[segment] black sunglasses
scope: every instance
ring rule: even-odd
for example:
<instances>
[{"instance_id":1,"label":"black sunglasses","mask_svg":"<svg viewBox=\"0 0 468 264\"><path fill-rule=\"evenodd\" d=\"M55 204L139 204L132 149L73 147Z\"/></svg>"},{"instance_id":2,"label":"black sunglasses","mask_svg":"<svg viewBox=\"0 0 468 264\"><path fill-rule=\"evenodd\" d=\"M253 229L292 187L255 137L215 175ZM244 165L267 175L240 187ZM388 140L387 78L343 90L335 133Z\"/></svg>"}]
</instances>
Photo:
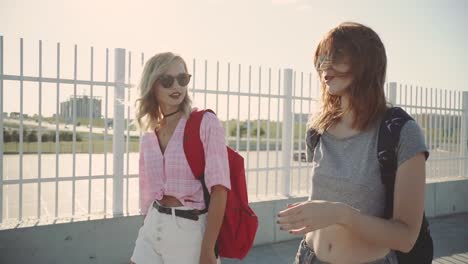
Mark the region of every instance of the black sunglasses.
<instances>
[{"instance_id":1,"label":"black sunglasses","mask_svg":"<svg viewBox=\"0 0 468 264\"><path fill-rule=\"evenodd\" d=\"M190 81L191 77L191 75L186 73L181 73L176 76L169 75L165 74L166 75L162 75L156 80L165 88L171 88L174 83L174 80L177 80L178 84L183 87L183 86L187 86Z\"/></svg>"}]
</instances>

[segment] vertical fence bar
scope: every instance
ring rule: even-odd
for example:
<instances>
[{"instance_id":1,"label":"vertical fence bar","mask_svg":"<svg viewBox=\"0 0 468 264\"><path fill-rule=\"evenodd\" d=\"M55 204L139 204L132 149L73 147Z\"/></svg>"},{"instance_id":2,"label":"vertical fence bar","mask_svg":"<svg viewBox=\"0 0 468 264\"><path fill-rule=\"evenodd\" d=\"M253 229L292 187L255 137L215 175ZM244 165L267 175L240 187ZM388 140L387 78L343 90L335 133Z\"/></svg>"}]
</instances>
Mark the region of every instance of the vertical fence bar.
<instances>
[{"instance_id":1,"label":"vertical fence bar","mask_svg":"<svg viewBox=\"0 0 468 264\"><path fill-rule=\"evenodd\" d=\"M310 116L312 113L312 75L313 74L309 73L309 103L308 114L308 118L310 118ZM311 183L310 177L306 177L307 180L306 185L306 192L309 192L310 188L310 181ZM307 171L306 175L309 175L310 169L310 163L308 160L307 155L306 157L306 161Z\"/></svg>"},{"instance_id":2,"label":"vertical fence bar","mask_svg":"<svg viewBox=\"0 0 468 264\"><path fill-rule=\"evenodd\" d=\"M268 107L267 128L267 136L266 143L267 141L266 152L267 150L266 165L267 168L266 173L265 194L265 196L268 195L269 185L269 176L270 168L269 170L270 162L270 138L271 132L270 127L271 121L270 117L271 105L271 68L269 68L268 73Z\"/></svg>"},{"instance_id":3,"label":"vertical fence bar","mask_svg":"<svg viewBox=\"0 0 468 264\"><path fill-rule=\"evenodd\" d=\"M292 153L290 157L290 160L293 156L295 151L296 151L295 144L296 139L295 134L296 130L295 127L296 122L295 118L296 108L296 98L295 100L296 94L296 71L293 71L292 89L291 108L291 116L292 120L291 133L292 136L291 141L291 145ZM293 165L291 160L290 163L291 162L290 190L290 194L294 193L294 188L293 183L295 178L297 179L297 175L296 173L296 177L294 177L295 175L294 171L296 170Z\"/></svg>"},{"instance_id":4,"label":"vertical fence bar","mask_svg":"<svg viewBox=\"0 0 468 264\"><path fill-rule=\"evenodd\" d=\"M207 94L208 84L208 64L207 60L205 60L204 67L204 109L208 108L207 107Z\"/></svg>"},{"instance_id":5,"label":"vertical fence bar","mask_svg":"<svg viewBox=\"0 0 468 264\"><path fill-rule=\"evenodd\" d=\"M459 172L462 176L464 163L462 152L462 133L463 117L464 113L463 108L463 93L464 92L460 91L455 92L457 93L456 101L458 108L459 111L457 117L457 126L458 124L457 133L458 136L457 141L457 151L459 159Z\"/></svg>"},{"instance_id":6,"label":"vertical fence bar","mask_svg":"<svg viewBox=\"0 0 468 264\"><path fill-rule=\"evenodd\" d=\"M442 102L441 94L440 90L436 88L436 106L437 110L436 115L437 119L436 128L436 144L437 148L436 148L439 153L439 157L440 156L441 144L442 144L441 139L441 121L442 113L440 108L441 106L441 100ZM437 169L436 175L440 175L441 171L440 165L441 163L441 161L439 161L436 167Z\"/></svg>"},{"instance_id":7,"label":"vertical fence bar","mask_svg":"<svg viewBox=\"0 0 468 264\"><path fill-rule=\"evenodd\" d=\"M113 188L114 186L113 195L113 212L114 216L123 215L123 162L124 146L120 143L124 142L124 114L125 80L125 64L126 50L118 48L119 49L115 49L115 57L114 62L115 72L114 107L113 128L114 132L113 139L113 163L114 172Z\"/></svg>"},{"instance_id":8,"label":"vertical fence bar","mask_svg":"<svg viewBox=\"0 0 468 264\"><path fill-rule=\"evenodd\" d=\"M419 117L419 123L422 129L423 127L423 104L422 97L423 99L421 86L416 86L416 93L417 91L416 99L416 103L418 107L417 110ZM419 98L419 102L418 104L418 100Z\"/></svg>"},{"instance_id":9,"label":"vertical fence bar","mask_svg":"<svg viewBox=\"0 0 468 264\"><path fill-rule=\"evenodd\" d=\"M226 121L228 125L229 123L229 97L231 93L231 64L232 63L228 62L227 85L227 91L226 102L227 100L226 107ZM226 138L228 138L228 143L229 141L229 127L227 124L226 133ZM235 149L238 151L239 151L239 149Z\"/></svg>"},{"instance_id":10,"label":"vertical fence bar","mask_svg":"<svg viewBox=\"0 0 468 264\"><path fill-rule=\"evenodd\" d=\"M291 148L292 152L290 158L291 159L296 151L297 151L296 146L296 119L295 121L296 115L296 98L297 94L296 89L297 89L296 78L296 71L293 71L292 97L291 102L291 116L292 118L291 123L292 121L291 132L292 136L291 143ZM290 183L291 189L290 187L291 192L290 194L294 193L294 188L293 184L295 178L297 183L298 184L300 183L299 182L297 177L297 173L293 173L298 170L294 165L291 160L291 178ZM299 190L299 186L300 185L297 185L298 189L296 190Z\"/></svg>"},{"instance_id":11,"label":"vertical fence bar","mask_svg":"<svg viewBox=\"0 0 468 264\"><path fill-rule=\"evenodd\" d=\"M37 200L38 198L37 218L40 219L41 217L41 182L42 174L41 176L42 166L42 159L41 161L42 153L42 42L40 39L39 44L39 75L38 87L39 89L39 96L38 101L39 99L38 114L38 132L37 136L38 142L38 193Z\"/></svg>"},{"instance_id":12,"label":"vertical fence bar","mask_svg":"<svg viewBox=\"0 0 468 264\"><path fill-rule=\"evenodd\" d=\"M423 109L422 98L423 98L422 94L422 90L420 86L416 84L415 88L416 92L415 101L416 108L416 112L418 119L418 121L417 121L420 127L422 132L424 131L423 122L423 115L422 111Z\"/></svg>"},{"instance_id":13,"label":"vertical fence bar","mask_svg":"<svg viewBox=\"0 0 468 264\"><path fill-rule=\"evenodd\" d=\"M291 110L292 104L293 70L291 69L284 69L284 76L283 89L284 93L283 110L282 144L283 178L283 184L282 195L289 197L291 192L290 184L291 176L291 161L292 147L291 143L292 137L292 108Z\"/></svg>"},{"instance_id":14,"label":"vertical fence bar","mask_svg":"<svg viewBox=\"0 0 468 264\"><path fill-rule=\"evenodd\" d=\"M19 153L20 157L19 164L19 181L20 179L19 188L19 217L18 217L20 221L22 220L23 198L22 196L23 192L23 141L24 143L23 136L24 131L23 122L23 87L24 83L23 66L23 59L24 54L23 47L23 38L21 38L20 41L20 127L19 140L20 138L19 147Z\"/></svg>"},{"instance_id":15,"label":"vertical fence bar","mask_svg":"<svg viewBox=\"0 0 468 264\"><path fill-rule=\"evenodd\" d=\"M240 98L241 88L241 64L238 64L238 96L237 113L236 132L236 150L239 151L240 145L240 136L241 138L240 131L240 108L241 102Z\"/></svg>"},{"instance_id":16,"label":"vertical fence bar","mask_svg":"<svg viewBox=\"0 0 468 264\"><path fill-rule=\"evenodd\" d=\"M434 97L436 96L433 88L431 86L430 91L430 95L431 99L430 100L431 104L430 113L431 118L430 123L431 127L430 131L431 143L431 147L432 151L435 151L436 147L436 136L435 132L436 122L436 113L435 109L436 109ZM434 162L431 162L431 171L432 175L435 175L435 171L436 167L435 165L436 161L432 161ZM435 153L434 156L436 157Z\"/></svg>"},{"instance_id":17,"label":"vertical fence bar","mask_svg":"<svg viewBox=\"0 0 468 264\"><path fill-rule=\"evenodd\" d=\"M77 78L77 45L75 45L74 48L74 80L73 109L72 113L73 117L73 131L72 152L73 152L72 173L73 180L72 181L72 214L74 217L75 213L75 208L76 180L76 131L77 119L76 121L77 115L77 82L76 84Z\"/></svg>"},{"instance_id":18,"label":"vertical fence bar","mask_svg":"<svg viewBox=\"0 0 468 264\"><path fill-rule=\"evenodd\" d=\"M423 94L424 90L422 86L420 86L418 87L420 96L419 97L420 100L419 104L420 108L419 112L421 116L420 118L421 122L421 126L424 138L426 141L427 143L427 127L426 116L427 98L426 101L423 100L424 98ZM426 179L427 181L427 176Z\"/></svg>"},{"instance_id":19,"label":"vertical fence bar","mask_svg":"<svg viewBox=\"0 0 468 264\"><path fill-rule=\"evenodd\" d=\"M413 85L410 85L409 88L409 103L410 101L409 105L411 106L410 109L410 113L411 115L416 117L415 114L415 108L416 104L414 103L413 102Z\"/></svg>"},{"instance_id":20,"label":"vertical fence bar","mask_svg":"<svg viewBox=\"0 0 468 264\"><path fill-rule=\"evenodd\" d=\"M396 106L397 102L396 102L397 84L396 82L390 82L388 86L388 97L389 101L392 105Z\"/></svg>"},{"instance_id":21,"label":"vertical fence bar","mask_svg":"<svg viewBox=\"0 0 468 264\"><path fill-rule=\"evenodd\" d=\"M250 120L251 104L250 106L251 98L251 65L249 65L248 76L248 102L247 121L247 144L246 142L247 147L246 152L247 160L246 164L247 164L246 168L247 172L247 184L249 184L250 174L250 164L249 166L250 160Z\"/></svg>"},{"instance_id":22,"label":"vertical fence bar","mask_svg":"<svg viewBox=\"0 0 468 264\"><path fill-rule=\"evenodd\" d=\"M454 135L453 130L454 122L453 124L453 120L454 114L453 116L454 111L453 111L455 107L454 107L452 99L453 99L453 94L451 90L449 93L449 103L448 101L449 107L449 116L448 125L449 145L448 149L451 157L453 154L455 149L453 148L455 145L454 139L453 136ZM452 164L448 167L451 168L455 167L452 162Z\"/></svg>"},{"instance_id":23,"label":"vertical fence bar","mask_svg":"<svg viewBox=\"0 0 468 264\"><path fill-rule=\"evenodd\" d=\"M59 191L59 154L60 150L59 139L59 118L60 108L59 110L60 102L60 80L59 82L60 76L60 43L57 43L57 58L56 79L57 77L56 86L56 115L55 122L56 120L55 147L55 202L55 218L59 217L58 216L58 210L59 206L58 201L59 201L58 197Z\"/></svg>"},{"instance_id":24,"label":"vertical fence bar","mask_svg":"<svg viewBox=\"0 0 468 264\"><path fill-rule=\"evenodd\" d=\"M438 151L439 153L441 149L441 129L442 125L441 121L442 111L440 108L441 108L441 92L440 90L436 88L436 108L438 109L436 113L437 118L436 129L436 138L437 142L436 144ZM440 164L441 163L440 161L437 167L436 165L437 170L437 174L435 175L440 175L441 171Z\"/></svg>"},{"instance_id":25,"label":"vertical fence bar","mask_svg":"<svg viewBox=\"0 0 468 264\"><path fill-rule=\"evenodd\" d=\"M457 135L455 138L455 146L454 153L456 153L457 157L457 169L459 174L461 175L461 168L462 160L460 160L461 140L461 117L463 113L462 106L460 98L460 91L456 91L455 90L453 99L455 107L455 114L454 118L455 124L455 132L453 132Z\"/></svg>"},{"instance_id":26,"label":"vertical fence bar","mask_svg":"<svg viewBox=\"0 0 468 264\"><path fill-rule=\"evenodd\" d=\"M434 104L433 97L433 89L431 86L430 90L430 94L429 98L431 98L430 101L431 108L429 109L431 110L430 117L431 117L429 121L430 121L429 127L431 128L429 136L430 136L431 140L431 145L430 149L432 150L433 149L435 144L434 141L434 135L435 111L433 111Z\"/></svg>"},{"instance_id":27,"label":"vertical fence bar","mask_svg":"<svg viewBox=\"0 0 468 264\"><path fill-rule=\"evenodd\" d=\"M108 91L109 85L108 87L109 75L109 50L110 49L106 48L106 54L105 61L106 59L105 78L106 83L105 90L105 121L104 128L105 126L104 137L104 177L105 175L104 184L104 199L103 203L104 213L107 214L107 175L108 177L107 170L107 156L108 148L107 150L108 132Z\"/></svg>"},{"instance_id":28,"label":"vertical fence bar","mask_svg":"<svg viewBox=\"0 0 468 264\"><path fill-rule=\"evenodd\" d=\"M445 150L446 152L447 150L449 157L450 155L448 141L448 114L447 107L448 109L447 102L447 90L444 90L444 109L443 114L444 112L443 119L443 142ZM449 160L445 161L444 162L443 171L444 175L448 175L449 167L448 165L449 161Z\"/></svg>"},{"instance_id":29,"label":"vertical fence bar","mask_svg":"<svg viewBox=\"0 0 468 264\"><path fill-rule=\"evenodd\" d=\"M404 105L408 106L407 107L407 111L411 114L412 110L411 93L410 92L410 96L408 96L408 92L411 87L409 89L407 84L405 84L404 89L405 90L404 93L404 97L405 101ZM409 100L409 104L408 102Z\"/></svg>"},{"instance_id":30,"label":"vertical fence bar","mask_svg":"<svg viewBox=\"0 0 468 264\"><path fill-rule=\"evenodd\" d=\"M130 136L131 138L130 129L130 105L131 95L130 91L131 77L131 62L132 56L130 51L129 50L128 57L128 78L127 82L130 86L126 88L127 90L127 97L125 100L125 104L127 108L126 131L126 165L126 173L125 177L126 181L126 209L127 215L129 212L129 180L130 152Z\"/></svg>"},{"instance_id":31,"label":"vertical fence bar","mask_svg":"<svg viewBox=\"0 0 468 264\"><path fill-rule=\"evenodd\" d=\"M439 157L439 153L437 153L438 143L438 131L437 133L438 125L438 102L437 98L438 96L437 91L438 90L431 87L431 110L432 122L431 126L432 142L432 146L433 152L435 157ZM434 176L438 174L438 166L437 166L439 161L435 158L434 160L431 165L432 175L435 175Z\"/></svg>"},{"instance_id":32,"label":"vertical fence bar","mask_svg":"<svg viewBox=\"0 0 468 264\"><path fill-rule=\"evenodd\" d=\"M390 101L389 98L389 83L386 83L385 86L385 93L387 96L387 100Z\"/></svg>"},{"instance_id":33,"label":"vertical fence bar","mask_svg":"<svg viewBox=\"0 0 468 264\"><path fill-rule=\"evenodd\" d=\"M3 163L4 143L3 145L4 139L4 135L3 131L4 127L3 120L4 120L3 113L3 102L4 98L3 89L3 36L0 35L0 112L2 116L2 118L0 118L0 153L0 223L3 223L3 200L4 202L3 195Z\"/></svg>"},{"instance_id":34,"label":"vertical fence bar","mask_svg":"<svg viewBox=\"0 0 468 264\"><path fill-rule=\"evenodd\" d=\"M197 60L193 59L193 63L192 76L193 77L192 80L192 100L195 101L195 96L196 82L195 84L196 80L196 61Z\"/></svg>"},{"instance_id":35,"label":"vertical fence bar","mask_svg":"<svg viewBox=\"0 0 468 264\"><path fill-rule=\"evenodd\" d=\"M304 76L303 72L301 72L301 76L300 85L301 89L300 96L300 110L298 114L299 118L299 122L298 149L299 154L298 157L299 164L298 175L298 193L302 192L301 191L302 168L302 143L304 140L302 136L303 128L302 130L303 120L303 111L304 83Z\"/></svg>"},{"instance_id":36,"label":"vertical fence bar","mask_svg":"<svg viewBox=\"0 0 468 264\"><path fill-rule=\"evenodd\" d=\"M257 112L258 116L257 121L257 134L257 144L256 148L257 152L257 162L256 166L257 170L256 175L256 186L257 190L256 193L258 197L259 191L259 170L258 170L260 166L260 131L261 127L260 120L260 113L261 107L260 109L261 101L261 65L259 68L259 72L258 79L259 77L258 84L258 90L259 88L258 95L258 107Z\"/></svg>"},{"instance_id":37,"label":"vertical fence bar","mask_svg":"<svg viewBox=\"0 0 468 264\"><path fill-rule=\"evenodd\" d=\"M442 151L442 143L443 145L442 136L443 129L442 126L442 115L443 115L441 107L442 107L442 92L440 89L436 88L436 97L437 117L437 125L436 123L437 129L437 138L436 136L437 142L437 151L439 152L439 156L441 157ZM441 167L442 161L439 161L436 167L437 171L436 175L441 175L442 171Z\"/></svg>"},{"instance_id":38,"label":"vertical fence bar","mask_svg":"<svg viewBox=\"0 0 468 264\"><path fill-rule=\"evenodd\" d=\"M425 96L424 95L425 101L425 105L424 103L425 108L423 109L424 119L424 125L425 123L424 132L424 136L428 146L429 147L429 133L428 117L429 113L428 108L429 107L428 100L428 89L424 87L423 89Z\"/></svg>"},{"instance_id":39,"label":"vertical fence bar","mask_svg":"<svg viewBox=\"0 0 468 264\"><path fill-rule=\"evenodd\" d=\"M448 136L448 150L451 156L453 155L454 151L453 146L454 148L453 127L453 112L454 106L452 103L452 98L453 100L452 94L452 90L449 91L448 106L448 132L447 130ZM451 164L447 167L451 168L455 167Z\"/></svg>"},{"instance_id":40,"label":"vertical fence bar","mask_svg":"<svg viewBox=\"0 0 468 264\"><path fill-rule=\"evenodd\" d=\"M457 98L456 100L458 104L458 109L462 111L461 112L457 117L457 121L458 127L457 131L458 137L457 151L459 160L458 172L462 175L463 175L463 170L464 162L462 152L462 135L463 115L463 109L462 92L458 90L457 94Z\"/></svg>"},{"instance_id":41,"label":"vertical fence bar","mask_svg":"<svg viewBox=\"0 0 468 264\"><path fill-rule=\"evenodd\" d=\"M143 68L144 66L144 53L141 53L141 58L140 67ZM140 140L143 133L143 130L142 129L138 129L139 131L139 138ZM141 194L139 190L138 194L139 193L138 199L140 199L137 201L141 201ZM139 208L141 209L140 206ZM140 145L139 147L141 147ZM140 210L139 211L140 213Z\"/></svg>"},{"instance_id":42,"label":"vertical fence bar","mask_svg":"<svg viewBox=\"0 0 468 264\"><path fill-rule=\"evenodd\" d=\"M278 69L278 83L277 87L278 87L277 108L276 136L275 141L276 164L275 183L275 195L279 194L278 193L278 188L279 182L278 184L279 176L279 136L280 112L280 104L281 98L280 100L281 90L281 69ZM283 106L284 108L284 103Z\"/></svg>"},{"instance_id":43,"label":"vertical fence bar","mask_svg":"<svg viewBox=\"0 0 468 264\"><path fill-rule=\"evenodd\" d=\"M462 158L464 166L463 166L461 175L467 178L468 174L468 91L463 91L462 94L462 111L461 134L461 153L460 153Z\"/></svg>"},{"instance_id":44,"label":"vertical fence bar","mask_svg":"<svg viewBox=\"0 0 468 264\"><path fill-rule=\"evenodd\" d=\"M94 105L94 101L93 84L94 78L93 73L94 73L93 69L94 65L94 51L93 47L91 47L90 62L90 80L91 82L90 87L90 91L89 116L89 129L88 150L89 161L88 162L89 166L88 170L89 176L90 177L88 181L88 215L92 214L91 213L91 205L92 187L92 183L91 179L92 173L92 163L93 143L92 145L93 139L93 135Z\"/></svg>"},{"instance_id":45,"label":"vertical fence bar","mask_svg":"<svg viewBox=\"0 0 468 264\"><path fill-rule=\"evenodd\" d=\"M219 61L217 61L216 68L216 105L215 103L216 110L215 108L216 113L218 113L219 107Z\"/></svg>"}]
</instances>

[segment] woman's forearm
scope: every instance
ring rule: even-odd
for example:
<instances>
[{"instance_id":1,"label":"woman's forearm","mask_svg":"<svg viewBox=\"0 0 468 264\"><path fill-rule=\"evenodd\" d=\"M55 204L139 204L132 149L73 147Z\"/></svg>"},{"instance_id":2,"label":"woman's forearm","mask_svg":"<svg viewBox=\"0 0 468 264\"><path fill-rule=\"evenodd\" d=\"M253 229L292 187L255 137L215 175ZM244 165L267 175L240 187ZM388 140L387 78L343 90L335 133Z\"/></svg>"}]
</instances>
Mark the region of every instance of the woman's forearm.
<instances>
[{"instance_id":1,"label":"woman's forearm","mask_svg":"<svg viewBox=\"0 0 468 264\"><path fill-rule=\"evenodd\" d=\"M339 223L346 228L365 241L375 245L400 251L407 252L411 250L417 238L420 229L411 229L408 225L401 221L394 219L387 219L366 215L361 213L357 210L349 206L343 204L340 208L340 216Z\"/></svg>"},{"instance_id":2,"label":"woman's forearm","mask_svg":"<svg viewBox=\"0 0 468 264\"><path fill-rule=\"evenodd\" d=\"M223 220L225 211L227 196L227 191L224 187L220 186L214 186L212 189L209 208L208 210L206 230L205 231L202 244L202 248L209 250L214 250L215 245Z\"/></svg>"}]
</instances>

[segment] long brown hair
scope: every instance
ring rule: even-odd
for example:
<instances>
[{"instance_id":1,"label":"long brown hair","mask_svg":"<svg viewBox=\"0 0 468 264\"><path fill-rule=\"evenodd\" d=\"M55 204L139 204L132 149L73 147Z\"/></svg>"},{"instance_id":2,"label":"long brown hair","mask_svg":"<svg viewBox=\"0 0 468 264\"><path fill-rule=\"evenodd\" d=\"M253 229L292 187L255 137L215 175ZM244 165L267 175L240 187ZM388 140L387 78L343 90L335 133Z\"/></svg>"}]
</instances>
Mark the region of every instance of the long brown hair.
<instances>
[{"instance_id":1,"label":"long brown hair","mask_svg":"<svg viewBox=\"0 0 468 264\"><path fill-rule=\"evenodd\" d=\"M384 46L378 35L370 28L361 24L353 22L345 22L330 30L319 43L316 50L314 58L314 63L317 71L320 77L320 63L324 57L333 59L340 56L338 53L344 53L350 62L351 69L349 73L353 76L353 81L346 91L350 97L349 110L354 113L354 119L352 125L353 129L365 130L383 114L387 108L384 90L387 60ZM317 130L321 133L339 121L346 110L341 108L341 97L327 92L326 84L321 79L321 95L322 103L320 113L309 120L308 126Z\"/></svg>"}]
</instances>

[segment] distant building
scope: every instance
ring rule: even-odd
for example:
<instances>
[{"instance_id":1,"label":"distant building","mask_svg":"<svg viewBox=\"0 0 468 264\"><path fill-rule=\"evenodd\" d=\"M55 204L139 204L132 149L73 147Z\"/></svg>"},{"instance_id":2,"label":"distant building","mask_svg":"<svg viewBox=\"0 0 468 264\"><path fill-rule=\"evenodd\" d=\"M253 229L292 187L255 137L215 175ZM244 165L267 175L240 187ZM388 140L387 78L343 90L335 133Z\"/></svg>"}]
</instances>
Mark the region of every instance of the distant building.
<instances>
[{"instance_id":1,"label":"distant building","mask_svg":"<svg viewBox=\"0 0 468 264\"><path fill-rule=\"evenodd\" d=\"M96 119L101 118L102 114L102 101L100 97L94 97L92 98L88 96L79 96L75 97L71 97L65 102L60 102L60 116L70 121L73 117L73 107L74 101L76 104L76 118L90 118L90 106L92 103L92 111L91 115L92 119Z\"/></svg>"}]
</instances>

